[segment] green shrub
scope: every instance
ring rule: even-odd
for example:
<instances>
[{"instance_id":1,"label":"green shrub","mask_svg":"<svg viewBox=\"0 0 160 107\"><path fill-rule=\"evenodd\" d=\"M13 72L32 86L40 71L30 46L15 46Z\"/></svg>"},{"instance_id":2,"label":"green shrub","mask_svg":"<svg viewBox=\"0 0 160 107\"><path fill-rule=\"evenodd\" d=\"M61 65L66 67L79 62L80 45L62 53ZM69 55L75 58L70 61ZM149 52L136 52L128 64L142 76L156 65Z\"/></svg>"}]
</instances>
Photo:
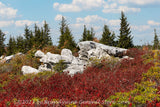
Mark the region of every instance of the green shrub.
<instances>
[{"instance_id":1,"label":"green shrub","mask_svg":"<svg viewBox=\"0 0 160 107\"><path fill-rule=\"evenodd\" d=\"M64 60L60 60L58 64L57 62L54 67L53 66L54 71L59 72L63 72L63 70L67 68L67 64L64 63Z\"/></svg>"}]
</instances>

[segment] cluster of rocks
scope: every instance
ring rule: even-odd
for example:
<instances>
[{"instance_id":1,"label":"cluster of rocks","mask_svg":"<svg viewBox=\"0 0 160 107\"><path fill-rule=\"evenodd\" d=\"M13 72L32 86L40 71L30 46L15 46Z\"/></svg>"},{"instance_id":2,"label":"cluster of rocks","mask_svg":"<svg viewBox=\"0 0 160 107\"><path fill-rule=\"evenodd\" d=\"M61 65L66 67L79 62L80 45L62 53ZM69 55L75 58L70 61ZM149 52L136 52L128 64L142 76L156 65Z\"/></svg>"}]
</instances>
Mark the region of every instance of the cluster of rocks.
<instances>
[{"instance_id":1,"label":"cluster of rocks","mask_svg":"<svg viewBox=\"0 0 160 107\"><path fill-rule=\"evenodd\" d=\"M24 55L22 53L18 53L14 55L6 56L2 55L0 58L0 63L8 63L16 56Z\"/></svg>"},{"instance_id":2,"label":"cluster of rocks","mask_svg":"<svg viewBox=\"0 0 160 107\"><path fill-rule=\"evenodd\" d=\"M23 74L34 73L36 73L44 71L54 71L54 69L52 69L57 62L58 64L60 60L63 60L66 65L67 63L67 68L63 70L63 72L67 72L70 74L68 75L73 75L77 73L83 73L84 70L86 66L89 62L89 59L93 57L100 59L104 57L106 58L106 57L110 58L110 56L121 57L123 57L124 53L128 50L126 49L115 47L105 45L91 41L86 41L78 43L79 50L80 49L78 53L79 55L79 57L77 57L73 56L71 51L68 49L64 49L62 50L60 55L58 54L53 54L49 52L45 54L41 51L39 50L35 53L35 57L39 57L40 58L40 62L44 63L38 67L40 68L36 69L28 66L23 66L22 69ZM124 58L129 58L125 56Z\"/></svg>"}]
</instances>

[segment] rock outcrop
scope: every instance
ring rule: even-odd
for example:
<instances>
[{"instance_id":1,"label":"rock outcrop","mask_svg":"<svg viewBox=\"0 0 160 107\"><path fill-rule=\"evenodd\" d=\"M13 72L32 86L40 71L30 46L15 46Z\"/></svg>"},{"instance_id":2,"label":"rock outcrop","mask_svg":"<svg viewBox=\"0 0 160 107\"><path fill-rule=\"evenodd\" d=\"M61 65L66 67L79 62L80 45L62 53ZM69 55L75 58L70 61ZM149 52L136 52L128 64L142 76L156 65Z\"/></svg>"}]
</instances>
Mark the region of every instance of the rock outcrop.
<instances>
[{"instance_id":1,"label":"rock outcrop","mask_svg":"<svg viewBox=\"0 0 160 107\"><path fill-rule=\"evenodd\" d=\"M8 63L16 56L24 55L20 52L14 55L6 56L1 56L0 59L0 63Z\"/></svg>"},{"instance_id":2,"label":"rock outcrop","mask_svg":"<svg viewBox=\"0 0 160 107\"><path fill-rule=\"evenodd\" d=\"M21 72L22 70L23 75L32 73L36 73L35 74L40 72L40 71L36 69L29 66L23 66Z\"/></svg>"},{"instance_id":3,"label":"rock outcrop","mask_svg":"<svg viewBox=\"0 0 160 107\"><path fill-rule=\"evenodd\" d=\"M38 70L34 69L25 66L22 68L22 72L23 70L24 74L33 73L33 72L36 73L44 71L54 71L54 69L53 68L55 64L59 63L60 60L63 60L63 63L67 64L67 68L62 71L64 72L68 72L69 75L73 75L77 73L83 73L84 70L87 64L89 64L89 59L94 57L99 59L104 58L109 58L112 56L124 58L128 58L127 56L123 57L124 53L126 53L127 49L120 48L116 47L110 46L105 45L91 41L86 41L78 43L79 50L80 49L78 53L79 53L79 57L77 57L73 56L71 51L68 49L64 49L62 50L60 55L58 54L53 54L49 52L45 54L41 51L39 49L35 54L35 56L40 58L40 62L44 63L42 64L44 65L39 66ZM27 70L28 68L28 72Z\"/></svg>"}]
</instances>

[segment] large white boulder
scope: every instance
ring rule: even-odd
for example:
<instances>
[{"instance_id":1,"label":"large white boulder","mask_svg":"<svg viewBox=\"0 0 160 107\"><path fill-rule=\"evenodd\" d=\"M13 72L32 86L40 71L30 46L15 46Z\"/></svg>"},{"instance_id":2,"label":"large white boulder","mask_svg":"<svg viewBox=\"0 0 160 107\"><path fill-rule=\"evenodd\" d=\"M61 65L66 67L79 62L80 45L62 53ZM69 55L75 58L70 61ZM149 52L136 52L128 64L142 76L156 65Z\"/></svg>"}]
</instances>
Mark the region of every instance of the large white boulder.
<instances>
[{"instance_id":1,"label":"large white boulder","mask_svg":"<svg viewBox=\"0 0 160 107\"><path fill-rule=\"evenodd\" d=\"M3 59L7 62L10 62L10 60L13 60L11 59L15 57L15 55L9 55L11 56L7 56Z\"/></svg>"},{"instance_id":2,"label":"large white boulder","mask_svg":"<svg viewBox=\"0 0 160 107\"><path fill-rule=\"evenodd\" d=\"M61 55L69 57L73 58L71 57L73 57L72 52L71 50L67 49L62 49L61 54Z\"/></svg>"},{"instance_id":3,"label":"large white boulder","mask_svg":"<svg viewBox=\"0 0 160 107\"><path fill-rule=\"evenodd\" d=\"M21 70L23 74L23 75L28 74L34 73L35 74L39 73L40 71L36 69L29 66L23 66Z\"/></svg>"},{"instance_id":4,"label":"large white boulder","mask_svg":"<svg viewBox=\"0 0 160 107\"><path fill-rule=\"evenodd\" d=\"M91 49L95 49L96 47L96 46L95 42L91 41L82 41L84 42L80 42L79 41L78 46L80 49L80 50L85 49L87 51L89 51Z\"/></svg>"},{"instance_id":5,"label":"large white boulder","mask_svg":"<svg viewBox=\"0 0 160 107\"><path fill-rule=\"evenodd\" d=\"M49 52L48 51L46 55L47 57L47 61L53 63L58 63L61 59L62 61L62 59L61 55L57 54L53 54Z\"/></svg>"},{"instance_id":6,"label":"large white boulder","mask_svg":"<svg viewBox=\"0 0 160 107\"><path fill-rule=\"evenodd\" d=\"M42 58L45 54L40 50L39 50L35 53L35 57L39 57Z\"/></svg>"},{"instance_id":7,"label":"large white boulder","mask_svg":"<svg viewBox=\"0 0 160 107\"><path fill-rule=\"evenodd\" d=\"M61 53L62 59L63 60L68 63L71 63L73 59L72 51L68 49L62 49Z\"/></svg>"},{"instance_id":8,"label":"large white boulder","mask_svg":"<svg viewBox=\"0 0 160 107\"><path fill-rule=\"evenodd\" d=\"M68 74L72 76L77 73L83 73L84 69L84 65L70 65L69 67L63 70L63 72L68 72Z\"/></svg>"},{"instance_id":9,"label":"large white boulder","mask_svg":"<svg viewBox=\"0 0 160 107\"><path fill-rule=\"evenodd\" d=\"M96 49L96 51L101 50L99 51L103 51L103 53L106 52L106 54L112 55L115 56L123 56L123 54L128 50L126 49L120 48L106 45L98 43L91 41L82 41L84 42L80 42L79 41L78 46L80 49L80 53L78 53L82 55L87 51L88 51L92 50L90 53L89 51L89 54L93 54L98 53L98 52L95 52L93 53L93 48L94 49Z\"/></svg>"}]
</instances>

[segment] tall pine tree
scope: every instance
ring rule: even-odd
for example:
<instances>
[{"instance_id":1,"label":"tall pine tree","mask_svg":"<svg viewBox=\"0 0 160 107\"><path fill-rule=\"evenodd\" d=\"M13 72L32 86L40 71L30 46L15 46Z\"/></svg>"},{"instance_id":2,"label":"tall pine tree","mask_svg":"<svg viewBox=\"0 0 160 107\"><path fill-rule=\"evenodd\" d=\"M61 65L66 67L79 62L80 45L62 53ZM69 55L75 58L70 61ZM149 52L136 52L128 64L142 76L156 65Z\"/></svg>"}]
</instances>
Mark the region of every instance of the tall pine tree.
<instances>
[{"instance_id":1,"label":"tall pine tree","mask_svg":"<svg viewBox=\"0 0 160 107\"><path fill-rule=\"evenodd\" d=\"M29 51L33 46L33 36L32 32L28 27L26 24L24 31L25 43L25 52Z\"/></svg>"},{"instance_id":2,"label":"tall pine tree","mask_svg":"<svg viewBox=\"0 0 160 107\"><path fill-rule=\"evenodd\" d=\"M156 31L156 29L154 29L154 40L153 49L158 49L159 47L159 42L158 37Z\"/></svg>"},{"instance_id":3,"label":"tall pine tree","mask_svg":"<svg viewBox=\"0 0 160 107\"><path fill-rule=\"evenodd\" d=\"M18 36L16 39L16 42L17 52L21 52L24 53L25 51L25 41L23 37L22 36Z\"/></svg>"},{"instance_id":4,"label":"tall pine tree","mask_svg":"<svg viewBox=\"0 0 160 107\"><path fill-rule=\"evenodd\" d=\"M134 46L133 43L133 39L132 41L133 37L131 35L131 31L129 25L128 21L127 23L127 18L123 12L121 12L121 16L120 21L121 19L120 28L120 35L117 37L119 38L118 41L118 47L124 48L129 49L127 48L132 48Z\"/></svg>"},{"instance_id":5,"label":"tall pine tree","mask_svg":"<svg viewBox=\"0 0 160 107\"><path fill-rule=\"evenodd\" d=\"M4 54L6 52L5 49L5 44L4 43L5 39L5 35L0 29L0 56Z\"/></svg>"},{"instance_id":6,"label":"tall pine tree","mask_svg":"<svg viewBox=\"0 0 160 107\"><path fill-rule=\"evenodd\" d=\"M76 48L76 44L74 40L73 41L73 37L70 30L68 26L66 26L64 36L65 41L64 44L63 48L68 48L66 49L74 50Z\"/></svg>"},{"instance_id":7,"label":"tall pine tree","mask_svg":"<svg viewBox=\"0 0 160 107\"><path fill-rule=\"evenodd\" d=\"M85 24L84 27L84 31L83 29L82 39L79 41L86 41L87 39L87 29Z\"/></svg>"},{"instance_id":8,"label":"tall pine tree","mask_svg":"<svg viewBox=\"0 0 160 107\"><path fill-rule=\"evenodd\" d=\"M73 51L74 48L76 48L76 44L74 40L70 30L67 24L66 25L66 21L64 17L62 17L62 20L60 24L61 25L60 28L60 32L61 34L59 39L59 43L58 47L61 48L67 48Z\"/></svg>"},{"instance_id":9,"label":"tall pine tree","mask_svg":"<svg viewBox=\"0 0 160 107\"><path fill-rule=\"evenodd\" d=\"M102 37L100 41L100 43L111 46L115 46L115 40L114 42L115 36L115 34L114 33L110 33L112 32L110 31L108 26L106 25L104 25Z\"/></svg>"},{"instance_id":10,"label":"tall pine tree","mask_svg":"<svg viewBox=\"0 0 160 107\"><path fill-rule=\"evenodd\" d=\"M62 17L62 19L60 23L60 34L61 34L59 39L59 43L58 47L61 48L63 46L64 46L65 39L64 32L65 34L66 25L67 27L66 21L64 17Z\"/></svg>"},{"instance_id":11,"label":"tall pine tree","mask_svg":"<svg viewBox=\"0 0 160 107\"><path fill-rule=\"evenodd\" d=\"M44 46L50 45L54 44L52 42L52 40L50 36L50 30L49 26L46 22L45 20L44 23L43 30L44 28L43 32L44 42Z\"/></svg>"},{"instance_id":12,"label":"tall pine tree","mask_svg":"<svg viewBox=\"0 0 160 107\"><path fill-rule=\"evenodd\" d=\"M7 55L11 55L16 53L17 47L16 46L16 42L15 38L10 36L9 43L6 45L8 45L7 48Z\"/></svg>"},{"instance_id":13,"label":"tall pine tree","mask_svg":"<svg viewBox=\"0 0 160 107\"><path fill-rule=\"evenodd\" d=\"M79 40L82 41L93 41L94 39L95 33L93 28L90 29L92 30L88 30L86 27L86 25L84 25L84 30L82 35L82 39Z\"/></svg>"}]
</instances>

